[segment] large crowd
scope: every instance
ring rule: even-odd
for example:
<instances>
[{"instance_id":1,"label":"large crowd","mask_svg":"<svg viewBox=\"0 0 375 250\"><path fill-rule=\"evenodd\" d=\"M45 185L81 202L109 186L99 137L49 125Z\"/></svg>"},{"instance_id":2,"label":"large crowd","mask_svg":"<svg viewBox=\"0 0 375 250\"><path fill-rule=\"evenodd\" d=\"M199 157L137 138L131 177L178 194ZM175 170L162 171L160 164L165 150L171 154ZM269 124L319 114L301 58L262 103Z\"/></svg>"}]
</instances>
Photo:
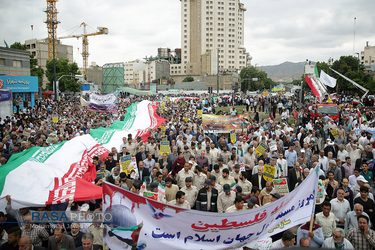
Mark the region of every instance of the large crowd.
<instances>
[{"instance_id":1,"label":"large crowd","mask_svg":"<svg viewBox=\"0 0 375 250\"><path fill-rule=\"evenodd\" d=\"M161 95L145 97L118 96L118 114L103 114L86 111L80 104L79 98L65 96L58 102L51 100L37 100L34 108L24 109L10 117L0 120L0 164L4 166L11 156L36 146L44 147L90 133L91 128L110 127L115 120L124 120L127 106L142 100L159 101L158 115L167 120L162 126L149 131L150 135L147 140L130 135L123 138L122 144L112 148L107 158L98 155L93 158L98 174L94 184L101 186L104 180L137 194L147 191L158 193L159 186L164 187L165 195L159 193L157 199L162 202L188 209L221 213L228 213L261 207L282 197L274 188L272 181L266 181L263 175L264 165L270 165L276 168L274 179L286 178L290 192L300 185L314 167L320 168L319 177L325 191L323 198L316 207L313 228L307 223L273 236L271 248L289 247L293 245L342 249L375 249L375 218L373 161L375 152L375 113L372 107L353 106L350 97L337 95L333 102L340 106L338 119L334 120L325 113L312 118L313 99L300 102L299 97L282 95L264 96L232 95L213 97L206 94L185 96L191 98L174 102ZM12 209L12 196L7 196L6 213L0 212L0 249L49 249L103 249L103 231L100 223L73 223L68 226L26 223L31 220L30 211L34 209L40 211L68 210L75 211L101 211L101 199L35 208ZM236 134L236 142L232 144L229 133L209 133L203 129L202 121L197 110L203 110L203 114L217 114L226 115L249 114L244 130ZM119 159L127 154L136 158L137 171L130 176L121 171ZM260 157L254 151L260 143L274 143L278 146L272 150L268 148ZM170 141L170 153L160 153L160 141ZM62 122L54 124L52 115L58 115ZM238 111L238 105L242 105L244 109Z\"/></svg>"}]
</instances>

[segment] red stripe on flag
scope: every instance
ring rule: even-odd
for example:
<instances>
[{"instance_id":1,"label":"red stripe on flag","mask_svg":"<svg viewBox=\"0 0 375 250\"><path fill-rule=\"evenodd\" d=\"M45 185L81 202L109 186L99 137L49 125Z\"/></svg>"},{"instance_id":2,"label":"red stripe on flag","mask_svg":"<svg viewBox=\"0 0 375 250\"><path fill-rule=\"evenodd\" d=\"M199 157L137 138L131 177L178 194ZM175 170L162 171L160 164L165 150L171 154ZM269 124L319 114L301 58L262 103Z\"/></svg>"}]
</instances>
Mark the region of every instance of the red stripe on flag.
<instances>
[{"instance_id":1,"label":"red stripe on flag","mask_svg":"<svg viewBox=\"0 0 375 250\"><path fill-rule=\"evenodd\" d=\"M306 76L305 81L307 82L313 93L317 98L320 102L320 95L318 90L313 82L312 78L311 80L308 76Z\"/></svg>"}]
</instances>

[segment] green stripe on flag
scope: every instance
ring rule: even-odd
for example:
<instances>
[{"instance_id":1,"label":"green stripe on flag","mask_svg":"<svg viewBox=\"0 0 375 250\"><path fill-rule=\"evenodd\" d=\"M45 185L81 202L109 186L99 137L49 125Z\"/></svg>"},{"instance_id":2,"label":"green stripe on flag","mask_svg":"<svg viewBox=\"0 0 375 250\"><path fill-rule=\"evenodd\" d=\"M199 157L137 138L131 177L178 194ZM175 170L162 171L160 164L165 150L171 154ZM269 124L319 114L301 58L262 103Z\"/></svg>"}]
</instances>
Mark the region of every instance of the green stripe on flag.
<instances>
[{"instance_id":1,"label":"green stripe on flag","mask_svg":"<svg viewBox=\"0 0 375 250\"><path fill-rule=\"evenodd\" d=\"M130 227L124 228L126 227L120 227L112 228L111 231L119 230L120 231L134 231L138 229L139 229L140 225L135 225L137 226Z\"/></svg>"},{"instance_id":2,"label":"green stripe on flag","mask_svg":"<svg viewBox=\"0 0 375 250\"><path fill-rule=\"evenodd\" d=\"M0 166L0 194L2 193L7 175L27 161L33 161L43 163L53 154L63 146L67 141L65 141L60 143L52 145L48 147L33 147L25 151L12 155L6 165Z\"/></svg>"}]
</instances>

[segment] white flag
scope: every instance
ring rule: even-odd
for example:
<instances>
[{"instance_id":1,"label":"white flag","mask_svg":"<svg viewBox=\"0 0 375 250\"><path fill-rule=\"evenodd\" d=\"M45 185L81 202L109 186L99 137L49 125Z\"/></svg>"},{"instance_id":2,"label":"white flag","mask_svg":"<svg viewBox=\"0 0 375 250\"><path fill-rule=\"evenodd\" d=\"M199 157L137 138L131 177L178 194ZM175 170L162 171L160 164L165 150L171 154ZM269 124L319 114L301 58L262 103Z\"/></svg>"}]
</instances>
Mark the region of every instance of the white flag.
<instances>
[{"instance_id":1,"label":"white flag","mask_svg":"<svg viewBox=\"0 0 375 250\"><path fill-rule=\"evenodd\" d=\"M332 87L330 88L335 88L336 84L336 81L338 81L334 78L325 73L323 70L321 70L320 77L321 82L323 83L327 86Z\"/></svg>"}]
</instances>

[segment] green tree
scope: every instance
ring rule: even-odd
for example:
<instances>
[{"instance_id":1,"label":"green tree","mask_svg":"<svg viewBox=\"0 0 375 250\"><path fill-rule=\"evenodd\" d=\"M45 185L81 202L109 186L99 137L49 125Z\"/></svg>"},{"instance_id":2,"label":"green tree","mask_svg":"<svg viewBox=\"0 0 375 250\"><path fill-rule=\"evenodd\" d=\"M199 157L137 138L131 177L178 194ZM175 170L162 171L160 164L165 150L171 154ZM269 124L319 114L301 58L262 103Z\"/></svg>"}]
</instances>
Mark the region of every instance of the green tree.
<instances>
[{"instance_id":1,"label":"green tree","mask_svg":"<svg viewBox=\"0 0 375 250\"><path fill-rule=\"evenodd\" d=\"M351 56L341 56L339 60L337 60L333 63L332 68L342 74L351 79L360 85L370 90L370 94L375 92L375 81L373 77L364 73L364 66L360 64L360 62L357 57ZM365 93L358 89L352 84L338 75L334 73L329 71L328 74L337 79L337 89L344 90L348 90L354 92L358 92L360 95Z\"/></svg>"},{"instance_id":2,"label":"green tree","mask_svg":"<svg viewBox=\"0 0 375 250\"><path fill-rule=\"evenodd\" d=\"M78 70L78 65L75 63L69 63L68 59L64 58L57 60L56 61L56 81L63 75L73 75L71 76L79 75L80 73ZM59 84L59 89L61 92L68 91L75 92L79 92L81 88L81 84L78 81L78 80L73 77L71 79L68 77L64 77L60 79ZM48 60L46 67L47 67L46 76L49 82L48 87L51 91L53 88L54 73L53 70L53 60L49 61Z\"/></svg>"},{"instance_id":3,"label":"green tree","mask_svg":"<svg viewBox=\"0 0 375 250\"><path fill-rule=\"evenodd\" d=\"M26 48L26 44L21 44L20 42L16 42L14 43L9 47L13 49L26 50L27 46Z\"/></svg>"},{"instance_id":4,"label":"green tree","mask_svg":"<svg viewBox=\"0 0 375 250\"><path fill-rule=\"evenodd\" d=\"M38 60L34 58L34 55L32 54L30 54L30 72L31 76L38 76L38 86L41 87L42 85L44 72L43 68L39 67L38 64Z\"/></svg>"},{"instance_id":5,"label":"green tree","mask_svg":"<svg viewBox=\"0 0 375 250\"><path fill-rule=\"evenodd\" d=\"M273 80L267 77L267 73L264 71L259 70L254 67L246 67L248 68L243 68L240 73L240 79L241 91L251 90L253 91L263 89L270 89L275 86L277 85Z\"/></svg>"},{"instance_id":6,"label":"green tree","mask_svg":"<svg viewBox=\"0 0 375 250\"><path fill-rule=\"evenodd\" d=\"M193 82L194 80L194 78L192 77L187 77L185 78L184 78L182 82Z\"/></svg>"}]
</instances>

